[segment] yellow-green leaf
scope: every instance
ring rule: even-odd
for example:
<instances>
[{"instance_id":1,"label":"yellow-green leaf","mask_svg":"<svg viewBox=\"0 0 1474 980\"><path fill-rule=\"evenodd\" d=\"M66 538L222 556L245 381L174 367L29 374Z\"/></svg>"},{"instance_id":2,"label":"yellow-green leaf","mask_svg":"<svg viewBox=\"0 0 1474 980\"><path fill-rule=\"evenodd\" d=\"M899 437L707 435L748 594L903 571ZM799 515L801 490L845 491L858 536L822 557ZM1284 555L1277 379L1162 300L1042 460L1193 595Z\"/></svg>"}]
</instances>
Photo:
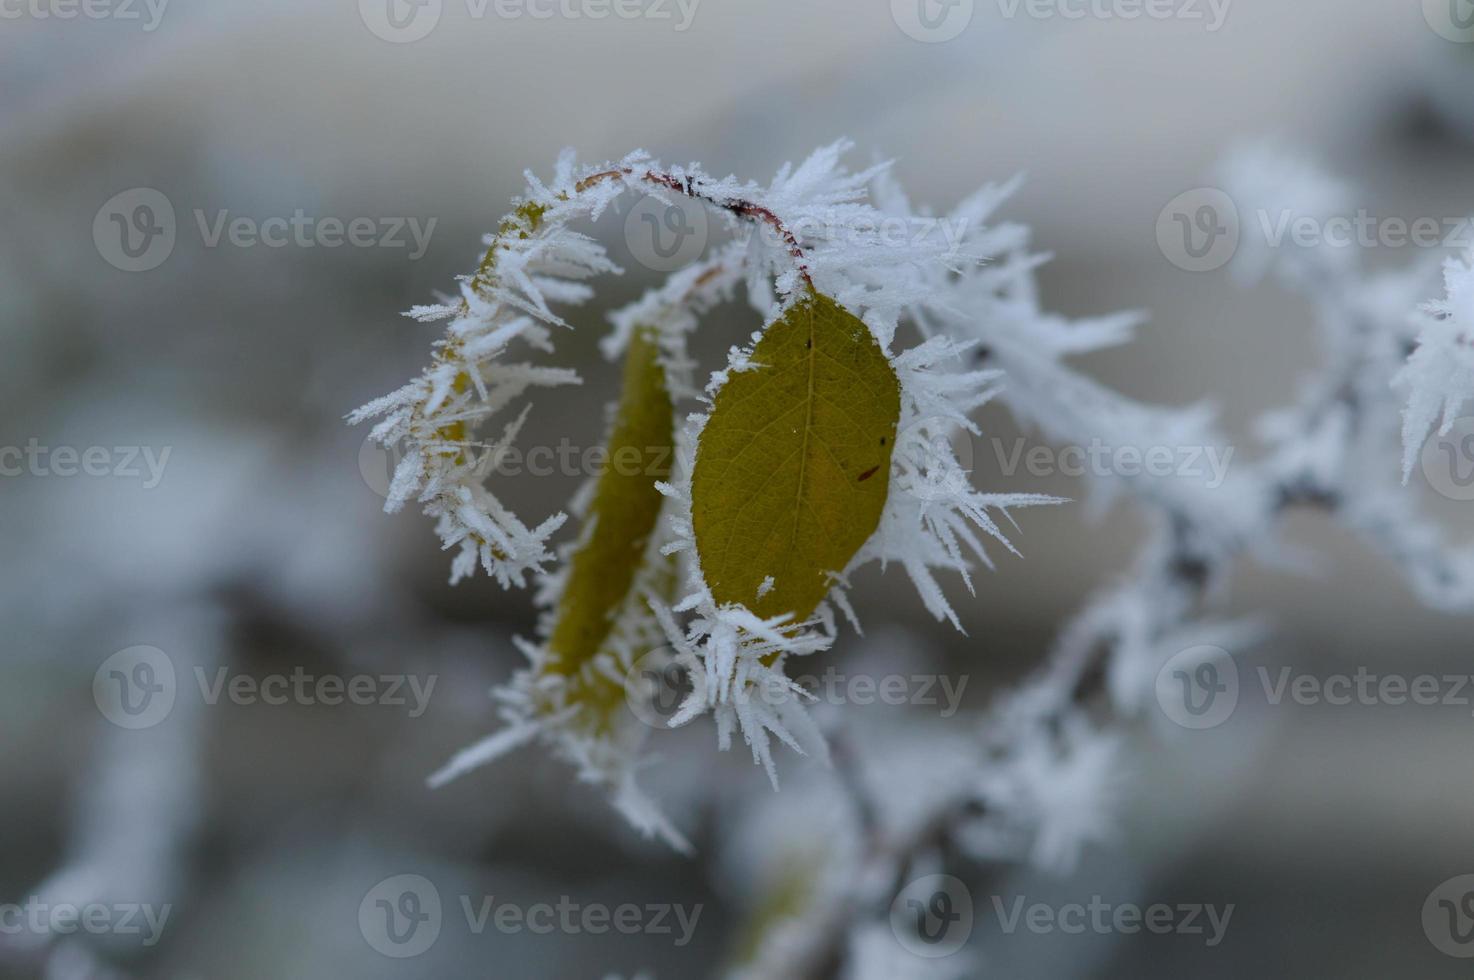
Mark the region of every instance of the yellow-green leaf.
<instances>
[{"instance_id":1,"label":"yellow-green leaf","mask_svg":"<svg viewBox=\"0 0 1474 980\"><path fill-rule=\"evenodd\" d=\"M756 368L734 373L716 395L711 415L700 437L692 482L694 534L704 576L718 604L739 603L764 617L790 612L796 620L807 618L832 587L830 572L841 572L878 526L887 496L892 452L900 411L900 388L894 369L864 323L826 296L811 294L766 328L750 357Z\"/></svg>"},{"instance_id":2,"label":"yellow-green leaf","mask_svg":"<svg viewBox=\"0 0 1474 980\"><path fill-rule=\"evenodd\" d=\"M655 339L650 331L637 331L632 339L625 360L622 396L609 439L607 463L599 478L587 517L594 525L575 551L548 643L550 672L573 677L599 653L625 601L641 601L630 594L663 502L654 481L668 478L673 444L673 409ZM622 690L614 684L614 698L622 697Z\"/></svg>"}]
</instances>

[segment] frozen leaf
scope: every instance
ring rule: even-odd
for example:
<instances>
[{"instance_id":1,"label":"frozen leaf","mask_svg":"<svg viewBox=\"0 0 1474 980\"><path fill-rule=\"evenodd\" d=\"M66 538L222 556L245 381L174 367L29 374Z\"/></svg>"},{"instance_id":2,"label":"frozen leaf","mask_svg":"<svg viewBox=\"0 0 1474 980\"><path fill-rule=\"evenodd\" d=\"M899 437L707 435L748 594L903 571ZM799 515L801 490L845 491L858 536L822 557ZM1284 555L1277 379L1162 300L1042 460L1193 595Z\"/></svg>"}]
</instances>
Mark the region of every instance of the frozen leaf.
<instances>
[{"instance_id":1,"label":"frozen leaf","mask_svg":"<svg viewBox=\"0 0 1474 980\"><path fill-rule=\"evenodd\" d=\"M703 573L717 604L741 604L763 618L790 613L796 621L806 618L832 588L831 573L841 573L878 526L889 488L891 459L900 411L900 387L894 369L864 323L825 295L809 294L767 327L750 356L750 368L734 373L716 395L711 415L701 433L692 480L692 513L695 539Z\"/></svg>"},{"instance_id":2,"label":"frozen leaf","mask_svg":"<svg viewBox=\"0 0 1474 980\"><path fill-rule=\"evenodd\" d=\"M587 517L589 530L574 552L547 646L549 654L545 669L552 674L575 678L600 653L617 617L628 601L643 601L631 592L664 500L654 484L668 477L673 443L673 409L656 341L651 331L637 331L626 354L622 394L608 442L608 462L597 483ZM618 704L624 695L621 687L598 675L599 682L589 689L608 690L610 700Z\"/></svg>"}]
</instances>

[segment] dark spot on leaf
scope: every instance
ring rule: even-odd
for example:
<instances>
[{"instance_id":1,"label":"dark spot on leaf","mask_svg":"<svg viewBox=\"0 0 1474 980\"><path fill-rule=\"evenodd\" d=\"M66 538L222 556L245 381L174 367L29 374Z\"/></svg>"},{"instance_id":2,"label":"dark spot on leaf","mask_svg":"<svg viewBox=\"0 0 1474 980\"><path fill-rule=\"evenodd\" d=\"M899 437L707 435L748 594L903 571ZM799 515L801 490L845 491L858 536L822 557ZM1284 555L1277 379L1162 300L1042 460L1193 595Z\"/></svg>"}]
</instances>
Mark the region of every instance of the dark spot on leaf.
<instances>
[{"instance_id":1,"label":"dark spot on leaf","mask_svg":"<svg viewBox=\"0 0 1474 980\"><path fill-rule=\"evenodd\" d=\"M862 473L858 477L858 482L863 482L873 476L880 468L878 465L871 468Z\"/></svg>"}]
</instances>

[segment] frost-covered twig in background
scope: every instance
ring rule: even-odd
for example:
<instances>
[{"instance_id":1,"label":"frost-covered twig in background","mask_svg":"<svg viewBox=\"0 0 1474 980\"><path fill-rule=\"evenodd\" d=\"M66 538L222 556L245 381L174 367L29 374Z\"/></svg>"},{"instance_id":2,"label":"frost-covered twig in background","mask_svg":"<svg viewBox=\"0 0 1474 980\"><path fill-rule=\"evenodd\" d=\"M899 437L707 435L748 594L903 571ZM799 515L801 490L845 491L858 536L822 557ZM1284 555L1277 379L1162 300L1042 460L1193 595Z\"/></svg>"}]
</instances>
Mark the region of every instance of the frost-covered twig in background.
<instances>
[{"instance_id":1,"label":"frost-covered twig in background","mask_svg":"<svg viewBox=\"0 0 1474 980\"><path fill-rule=\"evenodd\" d=\"M96 980L125 980L127 974L107 964L101 954L111 952L133 957L179 927L176 916L195 883L191 850L203 809L206 715L204 702L180 698L164 723L135 730L122 727L114 717L99 723L98 745L84 780L79 784L62 863L27 894L30 905L41 910L143 909L138 921L101 936L92 922L76 936L63 929L31 931L17 918L0 943L0 967L15 965L18 973L43 973L48 977ZM223 612L210 600L180 600L153 606L139 620L156 636L164 633L172 649L189 651L193 667L207 672L224 658Z\"/></svg>"},{"instance_id":2,"label":"frost-covered twig in background","mask_svg":"<svg viewBox=\"0 0 1474 980\"><path fill-rule=\"evenodd\" d=\"M1474 607L1470 552L1448 548L1399 484L1399 389L1408 392L1406 455L1412 461L1440 409L1445 430L1474 389L1469 372L1468 325L1474 322L1470 260L1452 259L1446 264L1447 301L1420 306L1434 277L1426 263L1399 274L1365 277L1351 255L1325 247L1270 256L1244 255L1250 278L1271 268L1314 302L1325 340L1324 362L1298 406L1266 416L1260 427L1267 450L1216 488L1172 478L1104 476L1093 491L1132 493L1153 525L1149 541L1133 572L1092 600L1064 629L1047 664L990 712L977 741L886 733L835 788L761 802L769 870L796 858L772 839L812 821L823 834L787 833L805 849L812 876L799 896L783 897L789 912L734 977L870 977L882 961L886 976L909 980L968 975L969 963L945 964L899 953L885 923L891 904L907 881L965 858L968 868L1024 861L1049 870L1069 869L1082 847L1109 834L1121 772L1116 757L1123 727L1153 702L1158 673L1172 656L1195 646L1242 650L1260 631L1253 622L1220 622L1203 614L1240 554L1287 558L1278 544L1280 514L1307 506L1332 514L1398 563L1414 591L1430 606L1467 612ZM1141 405L1092 383L1060 362L1060 356L1121 342L1130 327L1128 317L1068 324L1042 313L1021 236L1004 255L972 275L940 276L933 298L912 314L924 328L978 341L1008 380L1001 399L1018 418L1056 441L1079 445L1228 447L1206 410L1176 411ZM1345 204L1335 183L1301 162L1256 150L1230 160L1223 175L1242 212L1294 213L1296 200L1333 214ZM895 209L910 209L898 191L886 185L876 195ZM749 897L757 909L774 903L772 886ZM987 190L965 207L990 207L1000 196Z\"/></svg>"},{"instance_id":3,"label":"frost-covered twig in background","mask_svg":"<svg viewBox=\"0 0 1474 980\"><path fill-rule=\"evenodd\" d=\"M1134 577L1100 597L1065 631L1049 664L996 709L976 741L954 733L944 745L888 731L888 742L861 756L856 777L846 781L863 810L880 814L865 833L834 833L835 819L819 820L828 830L812 885L793 918L738 976L873 976L875 948L885 949L890 904L909 880L937 867L943 853L963 853L974 861L1028 860L1054 870L1069 868L1083 846L1108 834L1118 772L1116 718L1142 708L1141 675L1154 682L1157 665L1188 642L1188 621L1214 566L1227 559L1248 536L1252 502L1226 513L1204 486L1144 478L1124 482L1161 517L1155 539ZM1017 228L980 233L971 244L994 259L976 270L937 269L926 299L907 312L925 333L976 347L980 360L1003 371L1002 401L1015 415L1057 441L1084 445L1101 438L1115 445L1225 445L1205 410L1183 412L1140 405L1090 382L1062 363L1062 357L1124 341L1136 317L1120 316L1072 325L1040 309L1025 234ZM965 976L967 962L944 964L893 954L886 968L893 977ZM1007 190L987 187L953 214L980 230ZM910 206L894 186L883 183L875 197L892 211L910 215ZM1198 624L1199 641L1240 639L1236 626ZM777 824L790 826L807 820L790 812ZM782 797L767 806L785 811L789 801ZM1095 489L1107 494L1122 489L1108 484Z\"/></svg>"}]
</instances>

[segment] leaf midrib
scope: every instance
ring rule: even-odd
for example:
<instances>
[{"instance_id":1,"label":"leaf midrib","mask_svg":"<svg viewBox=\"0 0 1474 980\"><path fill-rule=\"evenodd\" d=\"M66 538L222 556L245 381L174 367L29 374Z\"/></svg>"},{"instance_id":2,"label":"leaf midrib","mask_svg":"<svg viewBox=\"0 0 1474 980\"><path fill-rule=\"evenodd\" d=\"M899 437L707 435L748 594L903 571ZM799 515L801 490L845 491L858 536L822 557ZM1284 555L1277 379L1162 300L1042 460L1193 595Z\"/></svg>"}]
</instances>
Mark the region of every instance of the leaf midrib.
<instances>
[{"instance_id":1,"label":"leaf midrib","mask_svg":"<svg viewBox=\"0 0 1474 980\"><path fill-rule=\"evenodd\" d=\"M799 519L803 509L805 480L807 468L808 444L812 428L815 397L815 368L817 348L814 325L816 317L813 305L806 307L808 314L808 355L805 407L805 420L800 451L800 467L790 535L790 547L796 549L798 545Z\"/></svg>"}]
</instances>

